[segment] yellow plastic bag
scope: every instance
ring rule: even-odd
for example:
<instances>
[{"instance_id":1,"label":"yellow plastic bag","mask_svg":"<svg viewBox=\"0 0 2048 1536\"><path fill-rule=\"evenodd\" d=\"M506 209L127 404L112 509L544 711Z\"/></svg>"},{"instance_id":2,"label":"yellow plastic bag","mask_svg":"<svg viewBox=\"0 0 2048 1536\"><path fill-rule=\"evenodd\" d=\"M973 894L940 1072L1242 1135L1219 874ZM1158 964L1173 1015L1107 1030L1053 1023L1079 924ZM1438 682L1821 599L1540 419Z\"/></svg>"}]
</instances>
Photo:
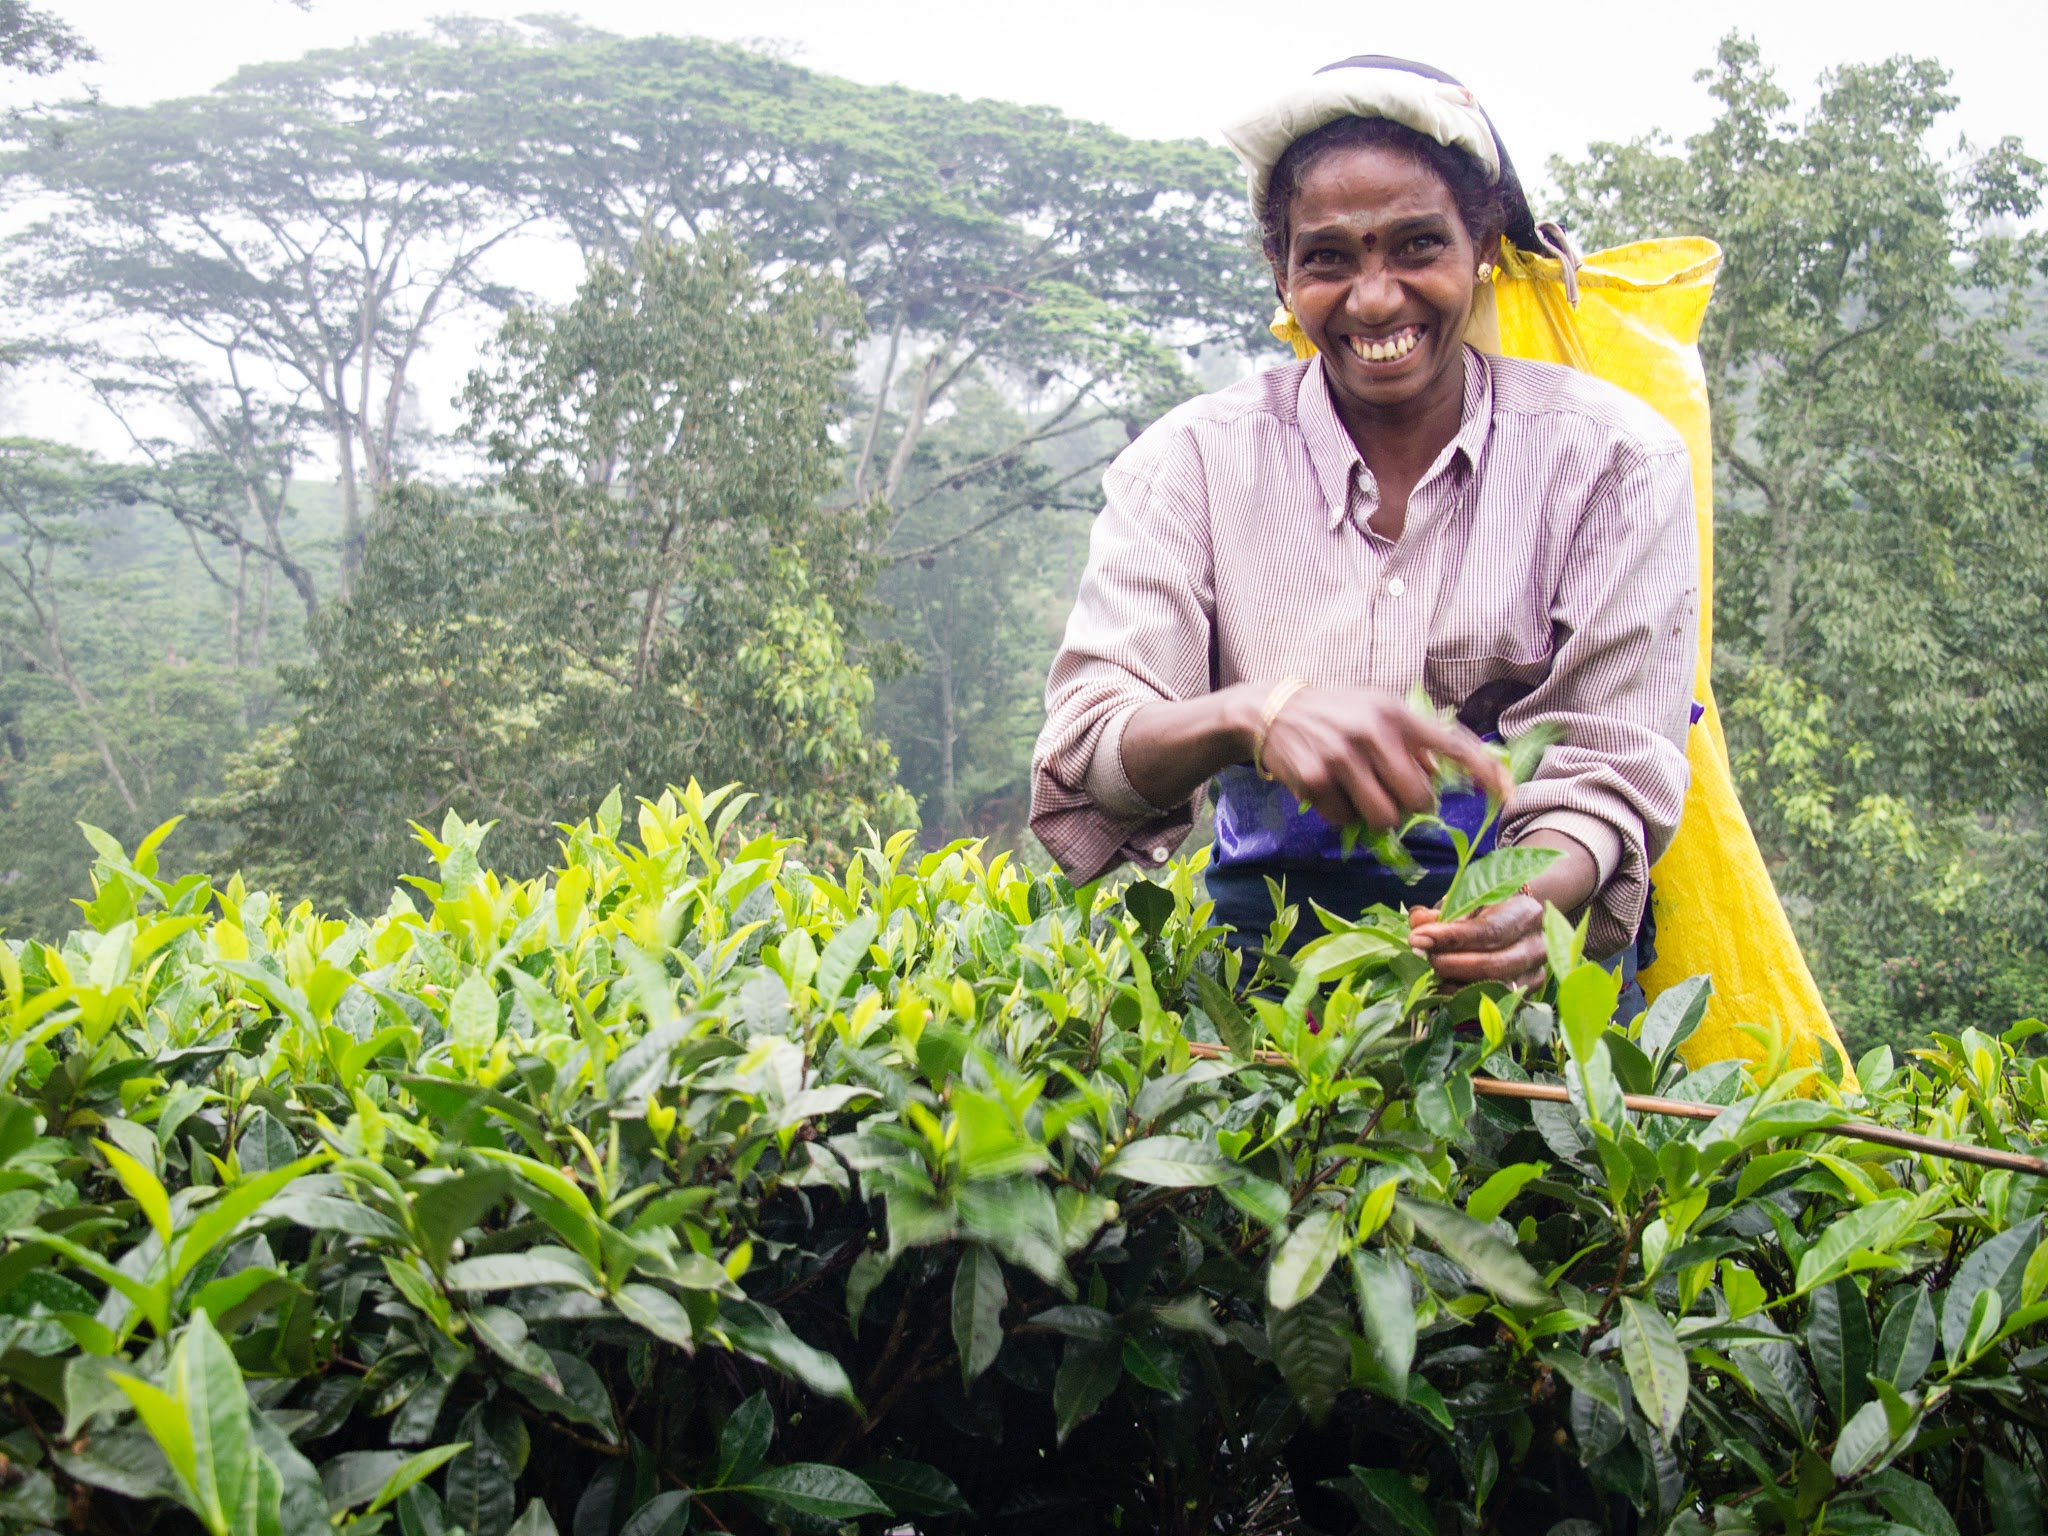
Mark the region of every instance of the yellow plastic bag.
<instances>
[{"instance_id":1,"label":"yellow plastic bag","mask_svg":"<svg viewBox=\"0 0 2048 1536\"><path fill-rule=\"evenodd\" d=\"M1689 1064L1761 1054L1737 1024L1775 1025L1784 1034L1792 1066L1822 1064L1842 1049L1738 800L1711 686L1713 484L1708 392L1695 344L1722 256L1717 246L1703 238L1645 241L1593 254L1577 270L1573 305L1562 262L1504 245L1489 318L1482 304L1466 337L1483 351L1573 366L1627 389L1661 412L1681 433L1691 450L1700 545L1700 648L1695 691L1705 713L1689 737L1690 784L1676 838L1653 869L1658 958L1640 977L1649 996L1691 975L1708 974L1715 989L1706 1019L1682 1052Z\"/></svg>"}]
</instances>

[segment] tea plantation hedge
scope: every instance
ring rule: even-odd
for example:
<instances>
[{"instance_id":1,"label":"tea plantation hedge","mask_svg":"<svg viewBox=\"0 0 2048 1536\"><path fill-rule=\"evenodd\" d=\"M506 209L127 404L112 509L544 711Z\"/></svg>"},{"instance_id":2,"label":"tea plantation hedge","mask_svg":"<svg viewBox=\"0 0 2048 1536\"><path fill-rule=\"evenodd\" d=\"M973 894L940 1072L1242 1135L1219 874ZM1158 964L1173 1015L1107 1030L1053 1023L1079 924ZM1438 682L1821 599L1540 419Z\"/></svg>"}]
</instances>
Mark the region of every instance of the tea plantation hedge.
<instances>
[{"instance_id":1,"label":"tea plantation hedge","mask_svg":"<svg viewBox=\"0 0 2048 1536\"><path fill-rule=\"evenodd\" d=\"M204 877L160 878L153 842L131 853L96 834L95 899L64 942L0 944L0 1522L6 1529L629 1536L687 1531L1242 1531L1366 1527L1387 1536L1653 1531L2039 1536L2048 1432L2048 1271L2043 1182L1832 1135L1846 1114L2020 1150L2048 1141L2048 1060L2029 1053L2036 1022L1859 1061L1855 1092L1816 1072L1681 1063L1705 984L1677 988L1625 1031L1608 1027L1615 984L1558 924L1543 1000L1489 988L1440 995L1389 913L1244 975L1199 905L1196 863L1116 893L897 838L831 873L801 868L790 845L741 832L741 798L691 789L642 806L628 841L617 799L564 835L562 868L529 884L493 877L474 824L421 838L435 866L372 921L336 919ZM1475 1099L1476 1074L1567 1082L1569 1106ZM1634 1115L1620 1095L1645 1090L1726 1108L1710 1122Z\"/></svg>"}]
</instances>

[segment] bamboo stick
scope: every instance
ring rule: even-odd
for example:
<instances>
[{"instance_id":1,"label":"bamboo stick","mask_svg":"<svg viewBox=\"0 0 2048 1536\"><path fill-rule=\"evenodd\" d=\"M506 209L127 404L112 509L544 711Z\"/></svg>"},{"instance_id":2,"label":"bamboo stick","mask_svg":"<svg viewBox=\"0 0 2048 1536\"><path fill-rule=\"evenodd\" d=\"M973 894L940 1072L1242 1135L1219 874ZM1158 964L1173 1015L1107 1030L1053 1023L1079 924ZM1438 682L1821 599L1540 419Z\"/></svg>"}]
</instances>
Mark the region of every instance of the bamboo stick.
<instances>
[{"instance_id":1,"label":"bamboo stick","mask_svg":"<svg viewBox=\"0 0 2048 1536\"><path fill-rule=\"evenodd\" d=\"M1789 1133L1840 1136L1927 1155L2048 1177L2048 1159L1949 1141L1861 1121L1851 1121ZM1561 1084L1528 1083L1477 1077L1471 1080L1474 1092L1480 1096L1528 1101L1569 1103L1569 1091ZM1724 1108L1650 1095L1623 1094L1623 1103L1630 1111L1700 1120L1718 1119ZM1203 1042L1188 1042L1191 1053L1204 1059L1228 1059L1231 1053L1224 1047ZM1260 1065L1289 1065L1288 1060L1281 1052L1255 1051L1253 1061Z\"/></svg>"}]
</instances>

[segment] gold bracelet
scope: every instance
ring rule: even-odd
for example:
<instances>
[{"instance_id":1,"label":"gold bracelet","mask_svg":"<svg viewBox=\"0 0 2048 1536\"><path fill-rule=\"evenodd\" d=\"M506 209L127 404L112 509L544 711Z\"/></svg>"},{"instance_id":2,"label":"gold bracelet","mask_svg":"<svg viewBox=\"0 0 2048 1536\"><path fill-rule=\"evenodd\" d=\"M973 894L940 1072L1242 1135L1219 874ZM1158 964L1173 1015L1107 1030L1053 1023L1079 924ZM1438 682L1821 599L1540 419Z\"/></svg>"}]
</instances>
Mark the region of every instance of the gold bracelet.
<instances>
[{"instance_id":1,"label":"gold bracelet","mask_svg":"<svg viewBox=\"0 0 2048 1536\"><path fill-rule=\"evenodd\" d=\"M1263 707L1253 744L1252 763L1260 779L1270 782L1275 776L1264 767L1263 755L1268 735L1284 707L1298 694L1310 685L1306 679L1294 676L1282 680L1272 688Z\"/></svg>"}]
</instances>

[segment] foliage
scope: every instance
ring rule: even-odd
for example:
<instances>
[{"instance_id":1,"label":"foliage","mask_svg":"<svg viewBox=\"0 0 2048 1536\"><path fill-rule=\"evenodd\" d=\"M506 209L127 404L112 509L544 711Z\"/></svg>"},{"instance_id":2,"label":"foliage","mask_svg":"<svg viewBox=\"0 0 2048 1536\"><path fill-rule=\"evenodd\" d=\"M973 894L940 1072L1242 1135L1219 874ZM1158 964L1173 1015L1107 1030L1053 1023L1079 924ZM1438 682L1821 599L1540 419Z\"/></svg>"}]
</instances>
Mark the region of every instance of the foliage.
<instances>
[{"instance_id":1,"label":"foliage","mask_svg":"<svg viewBox=\"0 0 2048 1536\"><path fill-rule=\"evenodd\" d=\"M1716 424L1716 681L1767 853L1803 916L1801 929L1854 1038L1902 1037L1913 1028L1864 984L1873 964L1936 961L1960 929L2010 932L2036 1010L2048 992L2048 928L2012 929L2013 917L2041 904L2039 871L2017 904L1990 899L2024 855L1995 834L2034 818L2048 757L2041 604L2048 578L2036 517L2043 493L2042 386L2013 356L2048 269L2048 236L2023 230L2040 205L2044 169L2013 140L1945 155L1934 136L1955 102L1939 65L1906 57L1830 71L1811 109L1797 114L1752 43L1729 37L1705 79L1720 109L1712 125L1677 149L1660 139L1596 146L1586 164L1553 166L1583 237L1595 243L1665 232L1710 234L1728 253L1701 339ZM1873 886L1887 899L1877 934L1868 905ZM2000 1017L1989 1003L1973 1022L1993 1028Z\"/></svg>"},{"instance_id":2,"label":"foliage","mask_svg":"<svg viewBox=\"0 0 2048 1536\"><path fill-rule=\"evenodd\" d=\"M890 612L878 630L901 644L916 670L879 688L874 724L900 758L902 783L918 798L925 828L944 837L974 830L1013 847L1025 837L1029 754L1040 723L1046 663L1058 641L1086 553L1086 521L1068 514L1096 511L1094 484L1103 447L1084 432L962 485L954 476L1019 435L1023 420L990 388L960 391L955 414L926 433L892 511L888 563L876 586ZM1034 506L1032 517L1010 517L1004 510L1024 501Z\"/></svg>"},{"instance_id":3,"label":"foliage","mask_svg":"<svg viewBox=\"0 0 2048 1536\"><path fill-rule=\"evenodd\" d=\"M197 561L182 561L147 510L157 477L60 445L29 439L0 439L0 846L0 925L56 936L77 921L71 898L88 894L76 859L75 821L82 817L133 841L216 785L219 762L268 706L268 689L241 669L248 660L281 642L253 600L244 623L192 594L206 588ZM203 857L213 849L186 839L189 850Z\"/></svg>"},{"instance_id":4,"label":"foliage","mask_svg":"<svg viewBox=\"0 0 2048 1536\"><path fill-rule=\"evenodd\" d=\"M1936 1039L1910 1060L1867 1056L1854 1091L1808 1071L1681 1064L1704 984L1678 988L1625 1031L1608 1024L1618 985L1554 923L1549 1002L1486 987L1442 997L1386 912L1241 974L1198 896L1199 860L1115 894L982 861L971 843L917 857L902 834L831 874L796 864L789 841L737 833L744 799L690 789L642 805L629 843L617 795L566 835L552 875L508 882L482 867L484 827L452 817L424 843L437 866L374 919L331 920L231 882L158 876L156 838L130 852L97 833L90 926L59 943L1 946L0 1165L7 1236L0 1266L8 1525L135 1530L175 1503L208 1531L604 1531L910 1529L1257 1530L1293 1490L1315 1525L1545 1532L1564 1520L1705 1530L2025 1536L2040 1520L2048 1272L2043 1183L1835 1135L1845 1113L2006 1147L2048 1140L2048 1063L2021 1048L2036 1025ZM1477 1069L1566 1082L1573 1103L1519 1105L1473 1096ZM1704 1123L1635 1114L1620 1094L1654 1088L1722 1111Z\"/></svg>"},{"instance_id":5,"label":"foliage","mask_svg":"<svg viewBox=\"0 0 2048 1536\"><path fill-rule=\"evenodd\" d=\"M319 663L288 678L302 713L208 814L238 825L247 863L339 905L374 905L405 866L404 820L456 809L500 824L497 847L515 873L544 869L554 844L551 807L597 798L610 783L660 784L702 767L751 772L764 791L763 815L804 837L853 837L865 821L892 828L913 816L886 748L862 729L873 683L849 641L872 577L862 549L874 511L823 505L840 474L828 427L859 321L838 285L795 268L772 284L755 275L731 242L716 236L686 247L649 239L628 268L598 267L574 303L553 316L518 314L504 328L498 365L472 377L473 430L498 470L489 500L406 488L386 498L352 596L313 628Z\"/></svg>"}]
</instances>

